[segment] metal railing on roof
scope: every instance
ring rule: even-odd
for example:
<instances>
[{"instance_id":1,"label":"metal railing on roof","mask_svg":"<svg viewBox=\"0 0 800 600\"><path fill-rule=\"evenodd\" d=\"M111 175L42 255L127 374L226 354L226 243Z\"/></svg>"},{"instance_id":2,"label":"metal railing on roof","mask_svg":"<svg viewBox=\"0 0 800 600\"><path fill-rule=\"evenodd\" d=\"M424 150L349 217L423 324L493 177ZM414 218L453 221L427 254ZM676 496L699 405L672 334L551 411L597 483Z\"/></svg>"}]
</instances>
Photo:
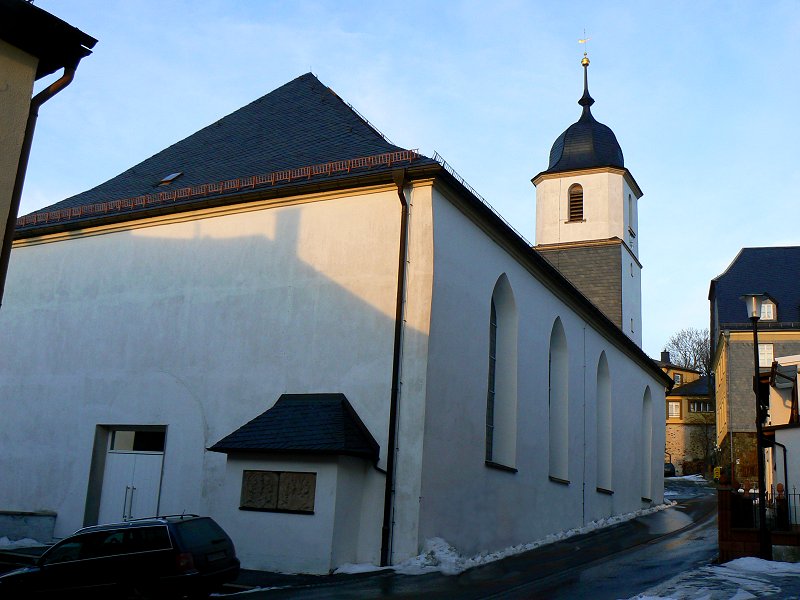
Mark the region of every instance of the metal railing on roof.
<instances>
[{"instance_id":1,"label":"metal railing on roof","mask_svg":"<svg viewBox=\"0 0 800 600\"><path fill-rule=\"evenodd\" d=\"M489 209L508 227L529 246L532 247L532 243L506 220L497 210L462 177L457 173L449 163L436 151L434 151L433 160L437 162L451 175L474 196Z\"/></svg>"},{"instance_id":2,"label":"metal railing on roof","mask_svg":"<svg viewBox=\"0 0 800 600\"><path fill-rule=\"evenodd\" d=\"M361 119L371 128L383 138L387 142L390 144L395 145L386 135L373 124L351 104L346 102L347 106Z\"/></svg>"},{"instance_id":3,"label":"metal railing on roof","mask_svg":"<svg viewBox=\"0 0 800 600\"><path fill-rule=\"evenodd\" d=\"M303 179L347 173L359 169L367 169L379 166L389 166L401 162L411 162L421 157L417 150L401 150L387 153L325 163L292 169L281 170L265 174L226 180L122 199L95 203L49 211L36 212L17 219L17 227L53 223L141 209L206 197L212 197L235 192L253 190Z\"/></svg>"}]
</instances>

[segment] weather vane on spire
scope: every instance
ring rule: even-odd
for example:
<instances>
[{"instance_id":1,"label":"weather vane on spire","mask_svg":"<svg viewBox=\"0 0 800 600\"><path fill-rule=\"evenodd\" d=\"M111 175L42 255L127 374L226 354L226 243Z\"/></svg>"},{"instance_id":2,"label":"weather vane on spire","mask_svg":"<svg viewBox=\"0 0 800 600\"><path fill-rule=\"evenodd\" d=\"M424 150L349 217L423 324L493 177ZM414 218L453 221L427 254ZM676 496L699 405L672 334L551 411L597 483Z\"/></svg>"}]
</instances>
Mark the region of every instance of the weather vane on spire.
<instances>
[{"instance_id":1,"label":"weather vane on spire","mask_svg":"<svg viewBox=\"0 0 800 600\"><path fill-rule=\"evenodd\" d=\"M587 55L588 53L588 41L592 38L586 37L586 31L584 28L584 37L578 40L579 43L584 44L584 56L580 63L585 67L589 65L589 60Z\"/></svg>"}]
</instances>

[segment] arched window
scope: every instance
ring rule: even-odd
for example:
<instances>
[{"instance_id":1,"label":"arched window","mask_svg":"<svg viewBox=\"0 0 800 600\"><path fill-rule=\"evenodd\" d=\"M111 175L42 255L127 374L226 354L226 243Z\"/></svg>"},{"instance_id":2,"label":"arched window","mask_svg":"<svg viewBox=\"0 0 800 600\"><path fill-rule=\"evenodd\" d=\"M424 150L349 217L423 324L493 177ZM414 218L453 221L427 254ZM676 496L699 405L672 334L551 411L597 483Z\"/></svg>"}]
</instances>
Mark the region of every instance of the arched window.
<instances>
[{"instance_id":1,"label":"arched window","mask_svg":"<svg viewBox=\"0 0 800 600\"><path fill-rule=\"evenodd\" d=\"M605 491L613 491L612 474L612 428L613 424L612 415L611 382L606 354L602 352L597 366L596 409L596 437L597 441L596 456L596 487Z\"/></svg>"},{"instance_id":2,"label":"arched window","mask_svg":"<svg viewBox=\"0 0 800 600\"><path fill-rule=\"evenodd\" d=\"M652 401L650 389L648 385L644 393L642 408L642 420L641 424L642 438L641 456L642 458L642 469L641 473L642 481L642 499L650 501L652 497L652 464L653 452L652 454L653 432Z\"/></svg>"},{"instance_id":3,"label":"arched window","mask_svg":"<svg viewBox=\"0 0 800 600\"><path fill-rule=\"evenodd\" d=\"M513 292L507 277L504 273L498 279L493 292L490 305L489 344L489 366L487 392L485 460L489 463L498 464L509 467L514 467L516 460L517 372L517 337L518 317Z\"/></svg>"},{"instance_id":4,"label":"arched window","mask_svg":"<svg viewBox=\"0 0 800 600\"><path fill-rule=\"evenodd\" d=\"M569 482L568 430L569 416L568 406L569 402L568 387L568 352L565 332L560 318L556 318L550 335L549 366L549 472L551 478L563 482Z\"/></svg>"},{"instance_id":5,"label":"arched window","mask_svg":"<svg viewBox=\"0 0 800 600\"><path fill-rule=\"evenodd\" d=\"M575 221L581 221L584 219L583 202L583 190L581 185L575 184L569 188L569 196L568 219L570 222Z\"/></svg>"}]
</instances>

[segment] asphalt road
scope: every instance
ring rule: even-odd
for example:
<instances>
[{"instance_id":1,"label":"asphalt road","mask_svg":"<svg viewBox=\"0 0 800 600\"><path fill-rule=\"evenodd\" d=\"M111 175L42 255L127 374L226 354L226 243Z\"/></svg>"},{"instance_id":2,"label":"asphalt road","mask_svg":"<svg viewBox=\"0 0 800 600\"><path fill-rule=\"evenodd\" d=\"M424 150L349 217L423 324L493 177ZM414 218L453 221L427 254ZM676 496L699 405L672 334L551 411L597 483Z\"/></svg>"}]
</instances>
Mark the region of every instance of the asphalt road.
<instances>
[{"instance_id":1,"label":"asphalt road","mask_svg":"<svg viewBox=\"0 0 800 600\"><path fill-rule=\"evenodd\" d=\"M248 600L302 599L369 600L380 598L406 599L435 598L466 600L491 599L526 599L531 598L613 600L630 598L648 589L668 581L679 573L685 573L712 562L717 557L716 496L714 489L700 483L679 479L667 479L665 498L677 501L676 506L611 527L544 546L451 576L435 573L414 576L397 574L389 569L360 576L304 577L275 575L252 582L258 585L275 587L220 594L215 597ZM12 566L0 564L0 573Z\"/></svg>"},{"instance_id":2,"label":"asphalt road","mask_svg":"<svg viewBox=\"0 0 800 600\"><path fill-rule=\"evenodd\" d=\"M470 570L455 576L447 576L437 573L418 576L408 576L385 572L331 584L267 590L254 590L229 597L245 597L249 600L274 599L360 599L391 598L397 599L440 598L465 600L482 599L522 599L535 598L558 599L592 598L597 600L630 598L650 587L670 579L683 570L690 570L709 563L717 557L716 498L714 489L682 480L669 482L669 498L679 502L677 506L609 528L573 538ZM642 542L630 549L631 540Z\"/></svg>"}]
</instances>

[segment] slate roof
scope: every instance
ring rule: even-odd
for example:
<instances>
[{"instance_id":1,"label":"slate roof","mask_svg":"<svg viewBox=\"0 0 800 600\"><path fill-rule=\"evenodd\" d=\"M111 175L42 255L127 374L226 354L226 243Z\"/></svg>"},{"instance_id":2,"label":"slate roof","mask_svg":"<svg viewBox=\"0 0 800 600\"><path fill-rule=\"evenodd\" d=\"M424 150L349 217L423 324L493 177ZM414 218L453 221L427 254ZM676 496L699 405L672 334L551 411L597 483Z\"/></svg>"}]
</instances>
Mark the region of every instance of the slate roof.
<instances>
[{"instance_id":1,"label":"slate roof","mask_svg":"<svg viewBox=\"0 0 800 600\"><path fill-rule=\"evenodd\" d=\"M227 453L250 452L306 453L321 454L339 454L357 456L377 461L379 456L379 446L342 393L323 394L283 394L274 406L216 443L208 450Z\"/></svg>"},{"instance_id":2,"label":"slate roof","mask_svg":"<svg viewBox=\"0 0 800 600\"><path fill-rule=\"evenodd\" d=\"M183 188L339 161L405 150L392 144L311 73L306 73L167 148L98 186L35 212L40 214L163 192L173 188ZM165 176L179 172L183 174L168 186L158 186ZM429 158L421 157L414 164L436 163ZM380 165L369 170L391 170L391 165ZM25 223L17 228L24 229L30 225Z\"/></svg>"},{"instance_id":3,"label":"slate roof","mask_svg":"<svg viewBox=\"0 0 800 600\"><path fill-rule=\"evenodd\" d=\"M680 396L684 397L689 396L709 396L709 376L703 376L696 380L673 388L668 394L670 396Z\"/></svg>"},{"instance_id":4,"label":"slate roof","mask_svg":"<svg viewBox=\"0 0 800 600\"><path fill-rule=\"evenodd\" d=\"M548 169L542 173L554 173L600 167L613 167L624 168L624 159L622 150L612 130L607 126L597 121L592 114L590 108L594 101L589 94L587 77L588 63L584 67L584 94L578 102L583 108L579 120L566 129L556 140L551 149Z\"/></svg>"},{"instance_id":5,"label":"slate roof","mask_svg":"<svg viewBox=\"0 0 800 600\"><path fill-rule=\"evenodd\" d=\"M784 247L743 248L736 257L726 271L711 281L709 297L713 307L716 302L718 322L721 328L736 329L735 324L747 329L751 326L747 318L745 304L738 298L745 293L765 293L776 302L777 318L775 322L759 321L759 328L787 328L800 329L800 246Z\"/></svg>"}]
</instances>

